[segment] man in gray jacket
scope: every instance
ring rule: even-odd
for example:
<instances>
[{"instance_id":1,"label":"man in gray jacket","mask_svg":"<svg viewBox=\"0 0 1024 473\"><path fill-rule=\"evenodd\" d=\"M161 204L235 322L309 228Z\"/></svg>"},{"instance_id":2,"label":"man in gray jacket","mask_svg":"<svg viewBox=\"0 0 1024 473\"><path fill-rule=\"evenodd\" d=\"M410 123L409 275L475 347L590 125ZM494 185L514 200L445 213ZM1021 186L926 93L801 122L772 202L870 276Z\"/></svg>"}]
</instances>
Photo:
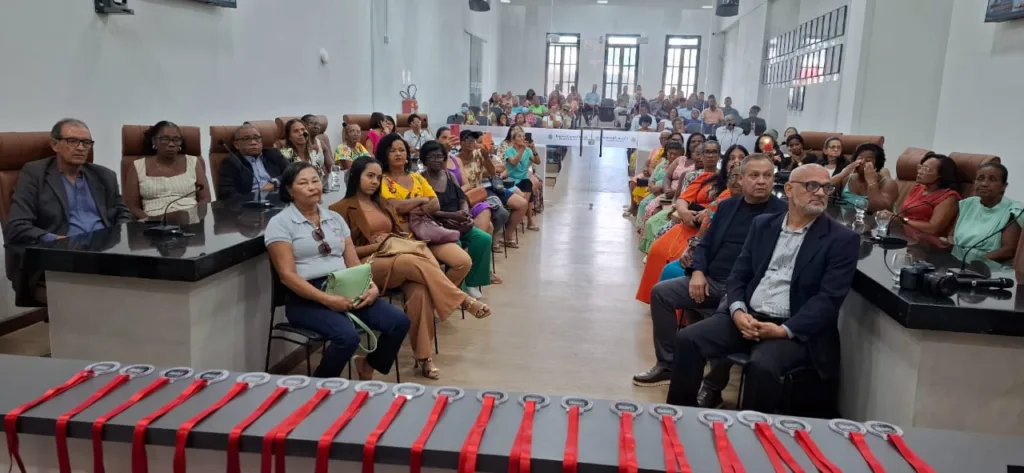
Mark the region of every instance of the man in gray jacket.
<instances>
[{"instance_id":1,"label":"man in gray jacket","mask_svg":"<svg viewBox=\"0 0 1024 473\"><path fill-rule=\"evenodd\" d=\"M26 164L21 171L14 192L8 221L4 233L7 245L26 245L57 240L106 228L132 220L132 215L122 199L116 174L108 168L86 162L94 143L87 125L82 121L68 118L57 122L51 130L50 145L56 156ZM41 271L18 267L24 275L35 275L28 279L15 280L15 290L20 293L21 289L35 291L42 282Z\"/></svg>"}]
</instances>

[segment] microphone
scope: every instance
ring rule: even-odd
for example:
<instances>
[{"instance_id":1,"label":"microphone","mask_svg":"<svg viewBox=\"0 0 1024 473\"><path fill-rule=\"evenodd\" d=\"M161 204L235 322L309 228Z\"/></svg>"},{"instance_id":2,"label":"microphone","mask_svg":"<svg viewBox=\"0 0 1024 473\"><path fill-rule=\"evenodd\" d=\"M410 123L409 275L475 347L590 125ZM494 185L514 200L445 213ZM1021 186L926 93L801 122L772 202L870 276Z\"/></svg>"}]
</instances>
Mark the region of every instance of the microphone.
<instances>
[{"instance_id":1,"label":"microphone","mask_svg":"<svg viewBox=\"0 0 1024 473\"><path fill-rule=\"evenodd\" d=\"M218 140L218 144L222 146L228 153L238 163L239 167L250 175L254 181L258 181L254 173L244 164L242 159L230 148L224 140ZM262 191L256 191L256 200L250 200L243 203L243 207L268 209L273 207L273 203L262 200Z\"/></svg>"},{"instance_id":2,"label":"microphone","mask_svg":"<svg viewBox=\"0 0 1024 473\"><path fill-rule=\"evenodd\" d=\"M1007 289L1016 286L1016 282L1012 279L1008 278L964 278L958 277L956 279L958 287L964 288L999 289Z\"/></svg>"},{"instance_id":3,"label":"microphone","mask_svg":"<svg viewBox=\"0 0 1024 473\"><path fill-rule=\"evenodd\" d=\"M996 231L988 235L966 250L962 258L962 263L960 269L965 270L970 252L978 247L990 238L1001 233L1018 219L1024 212L1024 210L1020 210L1016 215L1011 214L1011 217L1006 225L1005 225Z\"/></svg>"},{"instance_id":4,"label":"microphone","mask_svg":"<svg viewBox=\"0 0 1024 473\"><path fill-rule=\"evenodd\" d=\"M166 205L162 213L161 224L149 227L144 230L144 235L153 236L175 237L187 235L179 225L167 225L167 218L169 209L173 204L186 198L194 196L200 191L205 188L202 184L196 183L194 190L173 200Z\"/></svg>"}]
</instances>

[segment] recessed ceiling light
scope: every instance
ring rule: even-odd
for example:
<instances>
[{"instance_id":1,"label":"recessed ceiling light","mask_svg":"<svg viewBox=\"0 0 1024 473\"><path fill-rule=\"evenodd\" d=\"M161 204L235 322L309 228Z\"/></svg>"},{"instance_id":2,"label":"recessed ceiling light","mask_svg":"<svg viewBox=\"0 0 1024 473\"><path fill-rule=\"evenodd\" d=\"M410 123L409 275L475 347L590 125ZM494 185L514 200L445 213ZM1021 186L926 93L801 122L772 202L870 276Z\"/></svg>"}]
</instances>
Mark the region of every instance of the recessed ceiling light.
<instances>
[{"instance_id":1,"label":"recessed ceiling light","mask_svg":"<svg viewBox=\"0 0 1024 473\"><path fill-rule=\"evenodd\" d=\"M713 5L705 5L700 8L704 9L709 9L713 8Z\"/></svg>"},{"instance_id":2,"label":"recessed ceiling light","mask_svg":"<svg viewBox=\"0 0 1024 473\"><path fill-rule=\"evenodd\" d=\"M597 3L600 4L607 4L608 2L608 0L597 0Z\"/></svg>"}]
</instances>

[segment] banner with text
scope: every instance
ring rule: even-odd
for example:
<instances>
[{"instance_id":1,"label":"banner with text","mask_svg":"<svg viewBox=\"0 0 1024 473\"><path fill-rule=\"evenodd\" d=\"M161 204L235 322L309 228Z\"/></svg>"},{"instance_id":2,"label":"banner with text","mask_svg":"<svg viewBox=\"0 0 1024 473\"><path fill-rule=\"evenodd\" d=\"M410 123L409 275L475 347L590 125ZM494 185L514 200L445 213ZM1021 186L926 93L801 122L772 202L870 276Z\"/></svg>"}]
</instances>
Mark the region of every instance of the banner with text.
<instances>
[{"instance_id":1,"label":"banner with text","mask_svg":"<svg viewBox=\"0 0 1024 473\"><path fill-rule=\"evenodd\" d=\"M532 137L536 144L541 145L558 146L575 147L579 147L581 136L581 130L563 129L538 129L534 128L532 132Z\"/></svg>"},{"instance_id":2,"label":"banner with text","mask_svg":"<svg viewBox=\"0 0 1024 473\"><path fill-rule=\"evenodd\" d=\"M601 136L601 143L602 147L619 148L637 148L637 133L625 131L604 130Z\"/></svg>"}]
</instances>

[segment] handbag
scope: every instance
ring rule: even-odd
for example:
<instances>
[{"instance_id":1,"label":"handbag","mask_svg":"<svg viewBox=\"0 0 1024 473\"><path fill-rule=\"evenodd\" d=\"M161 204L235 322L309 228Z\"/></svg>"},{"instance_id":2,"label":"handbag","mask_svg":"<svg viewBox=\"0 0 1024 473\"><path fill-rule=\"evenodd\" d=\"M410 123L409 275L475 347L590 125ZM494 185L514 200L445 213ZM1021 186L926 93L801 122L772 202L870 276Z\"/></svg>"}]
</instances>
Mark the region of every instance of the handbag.
<instances>
[{"instance_id":1,"label":"handbag","mask_svg":"<svg viewBox=\"0 0 1024 473\"><path fill-rule=\"evenodd\" d=\"M351 300L355 303L359 303L360 299L372 285L372 271L369 262L358 266L335 271L328 274L321 290L329 294L341 296ZM375 351L377 347L377 335L370 328L351 312L345 312L346 316L357 326L367 334L367 346L360 345L361 349L368 353Z\"/></svg>"},{"instance_id":2,"label":"handbag","mask_svg":"<svg viewBox=\"0 0 1024 473\"><path fill-rule=\"evenodd\" d=\"M504 181L500 177L496 176L489 176L488 179L494 192L500 195L500 194L504 193L505 189Z\"/></svg>"},{"instance_id":3,"label":"handbag","mask_svg":"<svg viewBox=\"0 0 1024 473\"><path fill-rule=\"evenodd\" d=\"M471 219L460 220L444 218L437 220L438 223L445 228L459 232L460 236L472 230L475 222Z\"/></svg>"},{"instance_id":4,"label":"handbag","mask_svg":"<svg viewBox=\"0 0 1024 473\"><path fill-rule=\"evenodd\" d=\"M431 244L453 243L459 240L461 235L458 231L445 228L431 217L423 215L411 215L409 219L409 227L413 234L419 239Z\"/></svg>"},{"instance_id":5,"label":"handbag","mask_svg":"<svg viewBox=\"0 0 1024 473\"><path fill-rule=\"evenodd\" d=\"M486 188L482 187L476 187L464 193L471 207L485 200L487 196Z\"/></svg>"}]
</instances>

